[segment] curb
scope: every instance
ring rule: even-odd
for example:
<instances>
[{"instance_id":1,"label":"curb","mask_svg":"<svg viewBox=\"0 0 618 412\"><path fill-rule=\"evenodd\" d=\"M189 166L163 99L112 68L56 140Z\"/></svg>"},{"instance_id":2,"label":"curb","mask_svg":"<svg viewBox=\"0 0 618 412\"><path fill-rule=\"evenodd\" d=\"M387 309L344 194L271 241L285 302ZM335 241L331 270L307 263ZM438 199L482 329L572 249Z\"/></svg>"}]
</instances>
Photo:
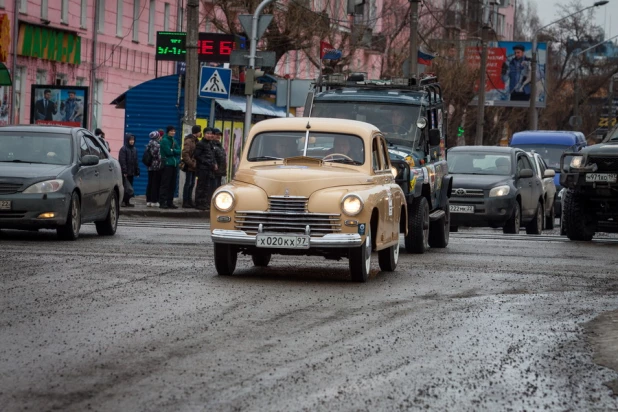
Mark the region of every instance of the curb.
<instances>
[{"instance_id":1,"label":"curb","mask_svg":"<svg viewBox=\"0 0 618 412\"><path fill-rule=\"evenodd\" d=\"M182 219L189 218L200 218L210 220L210 213L205 211L193 210L169 210L163 209L159 210L155 209L133 209L129 210L125 208L121 208L120 211L119 216L136 217L155 217L178 218Z\"/></svg>"}]
</instances>

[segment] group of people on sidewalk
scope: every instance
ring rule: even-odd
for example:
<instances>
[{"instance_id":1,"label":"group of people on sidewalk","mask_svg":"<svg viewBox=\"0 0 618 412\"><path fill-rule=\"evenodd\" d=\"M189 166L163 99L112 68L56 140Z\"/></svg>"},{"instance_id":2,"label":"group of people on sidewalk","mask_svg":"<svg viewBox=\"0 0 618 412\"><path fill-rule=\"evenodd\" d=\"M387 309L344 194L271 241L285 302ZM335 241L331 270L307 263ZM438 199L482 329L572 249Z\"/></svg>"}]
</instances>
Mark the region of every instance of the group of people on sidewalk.
<instances>
[{"instance_id":1,"label":"group of people on sidewalk","mask_svg":"<svg viewBox=\"0 0 618 412\"><path fill-rule=\"evenodd\" d=\"M185 136L183 147L175 139L176 130L174 126L168 126L165 131L161 130L151 132L149 136L150 140L146 147L146 152L142 160L148 159L148 180L146 192L147 207L157 207L165 209L177 209L173 202L179 169L185 172L185 181L182 193L182 208L194 208L206 211L210 210L210 202L215 189L221 185L222 177L226 175L227 167L225 150L221 143L222 133L219 129L207 127L202 131L201 126L193 126L191 134ZM135 136L131 134L126 134L124 144L119 153L119 160L124 178L132 185L134 178L140 175L137 151L135 147ZM134 207L130 202L131 196L125 196L123 202L124 207ZM193 202L193 193L194 187L196 194Z\"/></svg>"}]
</instances>

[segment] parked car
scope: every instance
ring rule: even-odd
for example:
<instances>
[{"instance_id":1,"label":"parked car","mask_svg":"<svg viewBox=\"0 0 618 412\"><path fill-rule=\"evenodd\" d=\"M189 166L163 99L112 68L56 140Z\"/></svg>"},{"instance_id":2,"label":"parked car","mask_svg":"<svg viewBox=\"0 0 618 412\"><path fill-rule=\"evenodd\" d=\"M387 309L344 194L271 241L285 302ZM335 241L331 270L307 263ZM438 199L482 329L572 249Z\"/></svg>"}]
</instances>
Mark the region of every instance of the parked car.
<instances>
[{"instance_id":1,"label":"parked car","mask_svg":"<svg viewBox=\"0 0 618 412\"><path fill-rule=\"evenodd\" d=\"M457 231L458 226L488 226L494 228L503 228L504 233L519 233L521 226L525 226L528 234L538 234L542 233L545 205L541 180L535 173L531 158L523 150L507 147L468 146L452 147L448 152L449 173L453 176L453 187L450 200L451 231Z\"/></svg>"},{"instance_id":2,"label":"parked car","mask_svg":"<svg viewBox=\"0 0 618 412\"><path fill-rule=\"evenodd\" d=\"M0 229L21 229L25 230L56 229L60 239L73 240L78 238L82 223L95 222L97 233L104 236L114 235L117 228L119 204L123 191L121 170L119 164L90 132L82 128L30 125L0 127Z\"/></svg>"},{"instance_id":3,"label":"parked car","mask_svg":"<svg viewBox=\"0 0 618 412\"><path fill-rule=\"evenodd\" d=\"M395 181L386 143L382 134L376 127L367 123L351 120L316 118L288 118L261 121L252 127L235 177L230 183L217 189L213 197L211 209L211 234L214 245L215 266L219 275L230 275L235 271L238 253L251 255L254 265L263 267L269 264L272 254L300 256L315 255L337 260L348 258L352 280L363 282L367 280L373 251L377 251L380 268L385 271L394 271L398 262L400 233L407 233L407 207L403 191Z\"/></svg>"},{"instance_id":4,"label":"parked car","mask_svg":"<svg viewBox=\"0 0 618 412\"><path fill-rule=\"evenodd\" d=\"M552 169L549 169L543 158L537 153L533 151L528 153L532 161L536 175L541 179L542 184L545 209L545 217L544 228L549 229L554 229L555 223L555 201L557 194L557 190L554 181L556 172Z\"/></svg>"}]
</instances>

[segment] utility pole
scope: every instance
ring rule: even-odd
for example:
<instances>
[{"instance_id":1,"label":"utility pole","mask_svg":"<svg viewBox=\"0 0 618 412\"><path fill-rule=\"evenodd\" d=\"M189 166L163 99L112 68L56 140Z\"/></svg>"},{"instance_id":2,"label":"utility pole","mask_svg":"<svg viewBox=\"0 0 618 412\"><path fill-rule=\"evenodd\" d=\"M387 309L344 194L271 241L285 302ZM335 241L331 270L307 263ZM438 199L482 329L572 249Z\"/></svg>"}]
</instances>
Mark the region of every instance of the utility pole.
<instances>
[{"instance_id":1,"label":"utility pole","mask_svg":"<svg viewBox=\"0 0 618 412\"><path fill-rule=\"evenodd\" d=\"M418 74L418 14L419 4L420 0L409 0L411 5L410 12L410 37L409 41L410 45L410 63L408 67L409 72L404 74L407 78L413 77L417 78Z\"/></svg>"},{"instance_id":2,"label":"utility pole","mask_svg":"<svg viewBox=\"0 0 618 412\"><path fill-rule=\"evenodd\" d=\"M186 60L185 83L185 97L184 106L185 108L184 123L192 126L196 124L196 118L199 75L198 46L199 20L199 0L188 0L186 9L187 23Z\"/></svg>"},{"instance_id":3,"label":"utility pole","mask_svg":"<svg viewBox=\"0 0 618 412\"><path fill-rule=\"evenodd\" d=\"M488 37L489 27L485 24L483 24L482 31L482 47L481 56L480 77L478 98L477 123L475 145L482 145L483 143L484 124L486 89L486 83L488 51Z\"/></svg>"}]
</instances>

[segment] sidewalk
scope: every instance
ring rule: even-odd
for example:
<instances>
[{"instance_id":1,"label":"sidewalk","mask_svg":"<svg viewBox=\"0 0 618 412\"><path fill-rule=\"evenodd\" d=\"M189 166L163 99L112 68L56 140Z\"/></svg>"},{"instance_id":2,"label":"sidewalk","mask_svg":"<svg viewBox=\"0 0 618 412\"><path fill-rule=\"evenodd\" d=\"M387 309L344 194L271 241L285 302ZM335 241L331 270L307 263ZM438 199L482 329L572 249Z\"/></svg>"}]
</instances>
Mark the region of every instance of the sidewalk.
<instances>
[{"instance_id":1,"label":"sidewalk","mask_svg":"<svg viewBox=\"0 0 618 412\"><path fill-rule=\"evenodd\" d=\"M176 198L174 202L179 208L177 209L163 209L156 207L146 207L146 196L138 196L131 199L130 203L134 204L136 207L127 207L120 205L120 216L152 217L181 218L200 218L209 220L210 212L202 211L195 209L186 209L180 208L182 202L180 199Z\"/></svg>"}]
</instances>

